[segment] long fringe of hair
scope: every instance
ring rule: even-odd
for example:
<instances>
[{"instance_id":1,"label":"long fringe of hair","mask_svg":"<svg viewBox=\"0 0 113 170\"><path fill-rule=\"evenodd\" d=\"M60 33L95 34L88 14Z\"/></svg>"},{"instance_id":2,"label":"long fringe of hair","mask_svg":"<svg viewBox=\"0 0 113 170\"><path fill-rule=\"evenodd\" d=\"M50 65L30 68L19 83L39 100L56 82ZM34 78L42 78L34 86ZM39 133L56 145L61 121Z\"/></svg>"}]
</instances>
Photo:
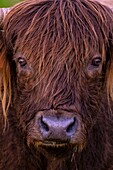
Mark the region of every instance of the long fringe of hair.
<instances>
[{"instance_id":1,"label":"long fringe of hair","mask_svg":"<svg viewBox=\"0 0 113 170\"><path fill-rule=\"evenodd\" d=\"M39 0L27 0L15 6L9 13L4 21L5 39L7 49L11 49L15 52L17 49L25 54L25 56L31 56L32 54L40 57L34 58L34 63L37 62L39 66L39 70L44 78L45 66L51 65L50 70L53 65L55 57L60 56L59 58L61 62L65 61L69 53L74 50L75 58L71 59L76 61L78 56L86 57L90 49L97 48L102 52L104 48L112 51L113 45L113 12L107 7L95 2L88 0ZM7 117L7 113L11 100L11 83L10 66L8 61L2 49L1 58L3 61L3 67L1 71L1 88L0 93L4 117L5 121ZM113 99L113 62L113 53L110 53L109 60L110 61L107 76L107 91L108 95Z\"/></svg>"}]
</instances>

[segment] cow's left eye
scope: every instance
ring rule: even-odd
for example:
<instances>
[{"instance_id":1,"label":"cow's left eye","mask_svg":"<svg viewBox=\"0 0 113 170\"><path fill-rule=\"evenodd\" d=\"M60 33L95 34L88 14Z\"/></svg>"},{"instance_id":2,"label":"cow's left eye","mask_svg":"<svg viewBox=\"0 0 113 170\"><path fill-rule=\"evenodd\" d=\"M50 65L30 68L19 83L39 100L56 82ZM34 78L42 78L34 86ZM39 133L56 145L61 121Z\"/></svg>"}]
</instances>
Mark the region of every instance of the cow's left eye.
<instances>
[{"instance_id":1,"label":"cow's left eye","mask_svg":"<svg viewBox=\"0 0 113 170\"><path fill-rule=\"evenodd\" d=\"M92 58L90 60L88 64L87 71L87 72L90 77L97 76L98 72L100 74L102 71L102 62L103 64L102 60L102 56L97 54L98 55L96 55Z\"/></svg>"},{"instance_id":2,"label":"cow's left eye","mask_svg":"<svg viewBox=\"0 0 113 170\"><path fill-rule=\"evenodd\" d=\"M91 62L92 66L97 67L102 63L102 59L99 55L98 57L96 57L92 59L92 64Z\"/></svg>"},{"instance_id":3,"label":"cow's left eye","mask_svg":"<svg viewBox=\"0 0 113 170\"><path fill-rule=\"evenodd\" d=\"M25 59L20 57L19 59L18 57L18 62L22 68L23 67L26 66L27 63Z\"/></svg>"}]
</instances>

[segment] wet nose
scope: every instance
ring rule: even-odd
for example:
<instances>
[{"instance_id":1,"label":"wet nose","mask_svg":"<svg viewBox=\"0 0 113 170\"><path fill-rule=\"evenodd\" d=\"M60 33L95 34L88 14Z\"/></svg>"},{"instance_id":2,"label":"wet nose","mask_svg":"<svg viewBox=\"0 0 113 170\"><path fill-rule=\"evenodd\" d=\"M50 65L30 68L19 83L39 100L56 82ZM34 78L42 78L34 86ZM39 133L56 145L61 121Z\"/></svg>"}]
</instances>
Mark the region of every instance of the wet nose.
<instances>
[{"instance_id":1,"label":"wet nose","mask_svg":"<svg viewBox=\"0 0 113 170\"><path fill-rule=\"evenodd\" d=\"M78 121L77 121L76 117L66 118L67 117L62 117L58 118L55 116L41 116L40 120L39 121L39 127L42 138L45 140L57 141L64 142L70 139L71 139L72 136L76 133L78 125Z\"/></svg>"}]
</instances>

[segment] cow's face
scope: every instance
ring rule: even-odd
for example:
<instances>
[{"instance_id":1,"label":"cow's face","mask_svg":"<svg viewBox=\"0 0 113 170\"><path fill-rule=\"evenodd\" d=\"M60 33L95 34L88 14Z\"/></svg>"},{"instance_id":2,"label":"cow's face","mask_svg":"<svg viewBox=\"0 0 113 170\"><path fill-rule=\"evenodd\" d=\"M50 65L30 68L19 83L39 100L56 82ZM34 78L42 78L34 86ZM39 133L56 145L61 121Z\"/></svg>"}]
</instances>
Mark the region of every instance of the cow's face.
<instances>
[{"instance_id":1,"label":"cow's face","mask_svg":"<svg viewBox=\"0 0 113 170\"><path fill-rule=\"evenodd\" d=\"M25 134L28 145L33 145L47 155L53 155L57 157L60 155L60 157L67 156L67 152L81 151L87 143L87 140L89 133L96 124L102 123L100 117L105 118L106 114L105 108L107 108L107 96L105 80L109 72L106 72L109 62L111 54L111 44L110 40L112 25L109 21L113 19L106 12L106 20L104 20L104 14L106 10L100 6L100 14L96 12L98 5L96 2L94 6L95 10L92 8L93 2L68 2L68 1L60 3L60 1L52 2L44 2L34 7L33 3L30 3L23 9L23 3L14 8L6 19L5 30L5 35L7 51L7 55L10 59L10 66L11 70L13 95L12 96L12 105L15 110L17 119ZM99 20L94 20L96 16ZM93 14L89 12L93 10ZM109 9L111 16L113 15ZM80 5L82 10L79 10ZM109 22L109 27L107 26Z\"/></svg>"},{"instance_id":2,"label":"cow's face","mask_svg":"<svg viewBox=\"0 0 113 170\"><path fill-rule=\"evenodd\" d=\"M26 127L27 139L28 144L34 144L35 148L40 148L43 153L53 155L63 157L61 156L66 156L66 152L78 151L82 150L86 143L87 133L98 121L100 114L101 116L105 113L103 105L107 101L105 93L104 83L105 75L105 53L101 53L95 50L95 53L90 53L89 56L84 59L77 58L77 62L73 60L76 59L74 52L70 53L67 58L64 62L58 61L63 59L59 55L57 59L54 55L53 65L46 64L46 60L43 61L43 64L45 64L43 72L39 71L39 65L36 61L32 61L32 55L28 58L23 54L17 52L14 56L14 60L16 71L16 86L17 90L16 95L15 109L17 110L17 116L20 120L25 120L25 122L21 121L23 128ZM103 101L102 96L105 96ZM49 61L50 64L53 61Z\"/></svg>"},{"instance_id":3,"label":"cow's face","mask_svg":"<svg viewBox=\"0 0 113 170\"><path fill-rule=\"evenodd\" d=\"M67 151L69 153L75 151L81 151L84 147L87 142L87 132L96 124L101 114L101 116L105 113L103 105L106 100L105 90L104 86L105 72L105 64L106 60L104 51L103 53L93 49L86 58L78 58L79 56L76 57L74 51L69 54L66 59L60 56L54 56L54 60L52 66L51 64L52 62L50 58L48 65L46 58L43 62L43 70L39 69L39 65L37 61L37 58L41 59L42 56L35 55L36 57L33 62L32 56L33 58L33 54L28 58L26 57L27 55L17 52L13 57L14 62L16 70L16 86L17 91L16 93L15 108L17 112L17 116L21 122L21 126L25 129L27 136L27 141L29 145L32 144L37 148L39 148L43 153L56 156L62 157L67 156ZM104 96L104 100L103 100L101 96ZM24 124L22 120L25 120ZM60 61L64 60L64 62Z\"/></svg>"}]
</instances>

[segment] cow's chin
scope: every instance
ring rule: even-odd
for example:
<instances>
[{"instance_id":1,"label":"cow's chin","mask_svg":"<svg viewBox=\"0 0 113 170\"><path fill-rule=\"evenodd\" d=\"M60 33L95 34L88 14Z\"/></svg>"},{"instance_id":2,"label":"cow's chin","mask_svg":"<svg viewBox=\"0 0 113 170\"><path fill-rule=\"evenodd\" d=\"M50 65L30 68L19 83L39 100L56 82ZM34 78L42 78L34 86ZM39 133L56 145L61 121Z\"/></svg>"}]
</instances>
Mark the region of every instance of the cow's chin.
<instances>
[{"instance_id":1,"label":"cow's chin","mask_svg":"<svg viewBox=\"0 0 113 170\"><path fill-rule=\"evenodd\" d=\"M46 142L35 142L34 144L37 149L45 156L48 158L60 159L64 159L70 157L72 154L73 153L77 152L77 148L79 148L75 145L74 145L67 143L50 142L48 142L50 143Z\"/></svg>"}]
</instances>

